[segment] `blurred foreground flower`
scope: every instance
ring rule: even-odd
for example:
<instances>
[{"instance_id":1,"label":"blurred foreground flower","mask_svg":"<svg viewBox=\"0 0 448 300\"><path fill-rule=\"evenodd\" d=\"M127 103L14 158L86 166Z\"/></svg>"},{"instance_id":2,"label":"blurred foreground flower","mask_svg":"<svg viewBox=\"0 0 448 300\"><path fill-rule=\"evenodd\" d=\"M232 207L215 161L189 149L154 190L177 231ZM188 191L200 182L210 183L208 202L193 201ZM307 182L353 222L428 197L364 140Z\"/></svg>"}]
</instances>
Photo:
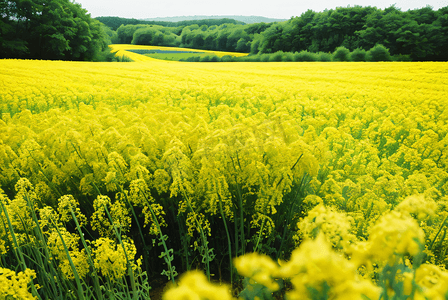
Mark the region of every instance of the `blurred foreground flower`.
<instances>
[{"instance_id":1,"label":"blurred foreground flower","mask_svg":"<svg viewBox=\"0 0 448 300\"><path fill-rule=\"evenodd\" d=\"M233 299L231 295L230 290L227 286L220 286L210 283L202 272L195 270L196 271L191 271L185 274L180 278L179 285L167 291L163 296L163 300L199 300L203 299L214 300L222 300Z\"/></svg>"}]
</instances>

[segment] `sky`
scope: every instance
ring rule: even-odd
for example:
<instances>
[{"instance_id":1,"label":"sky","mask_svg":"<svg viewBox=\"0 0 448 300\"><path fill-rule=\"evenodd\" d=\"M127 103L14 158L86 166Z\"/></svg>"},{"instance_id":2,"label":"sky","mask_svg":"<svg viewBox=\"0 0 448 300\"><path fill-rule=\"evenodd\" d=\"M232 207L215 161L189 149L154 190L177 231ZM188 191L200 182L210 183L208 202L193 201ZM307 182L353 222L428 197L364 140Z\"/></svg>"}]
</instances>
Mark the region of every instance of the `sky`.
<instances>
[{"instance_id":1,"label":"sky","mask_svg":"<svg viewBox=\"0 0 448 300\"><path fill-rule=\"evenodd\" d=\"M399 8L403 11L424 7L428 5L436 10L442 7L448 6L448 0L358 0L354 1L348 0L322 0L320 1L288 0L176 0L74 0L78 3L90 13L92 17L105 16L116 16L126 18L134 18L138 19L162 17L205 15L221 16L230 15L259 16L273 18L288 19L294 16L299 16L308 9L318 12L328 9L358 5L363 6L373 6L383 9L395 4L395 7Z\"/></svg>"}]
</instances>

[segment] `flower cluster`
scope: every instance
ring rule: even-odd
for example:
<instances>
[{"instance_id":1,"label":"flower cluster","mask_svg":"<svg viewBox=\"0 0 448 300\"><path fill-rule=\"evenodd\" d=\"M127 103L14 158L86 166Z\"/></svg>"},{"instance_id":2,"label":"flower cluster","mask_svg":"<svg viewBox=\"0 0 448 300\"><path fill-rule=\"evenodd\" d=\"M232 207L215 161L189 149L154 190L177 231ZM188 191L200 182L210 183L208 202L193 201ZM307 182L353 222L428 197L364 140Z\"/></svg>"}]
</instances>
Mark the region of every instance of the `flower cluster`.
<instances>
[{"instance_id":1,"label":"flower cluster","mask_svg":"<svg viewBox=\"0 0 448 300\"><path fill-rule=\"evenodd\" d=\"M21 299L25 300L38 299L37 296L33 296L29 291L29 285L32 284L33 278L36 278L36 274L34 270L26 269L25 271L17 273L9 269L5 268L0 268L0 299Z\"/></svg>"},{"instance_id":2,"label":"flower cluster","mask_svg":"<svg viewBox=\"0 0 448 300\"><path fill-rule=\"evenodd\" d=\"M285 266L309 255L314 265L299 265L303 273L292 275L294 289L300 291L303 284L322 290L324 282L339 291L358 293L344 287L365 285L363 279L349 273L339 281L331 273L318 275L314 270L321 267L320 256L312 256L310 247L323 247L321 255L352 272L354 267L392 263L404 255L414 255L423 249L429 266L447 267L448 229L448 159L447 68L445 63L328 64L290 63L256 64L201 64L158 61L133 53L136 62L127 64L8 60L0 61L0 203L0 255L16 263L29 258L14 251L25 248L31 252L49 248L44 254L68 280L89 276L89 269L98 268L105 277L116 278L122 276L125 266L134 260L134 247L140 247L147 265L162 252L161 262L153 267L161 272L164 261L173 275L171 262L181 262L185 271L198 262L199 267L208 266L216 254L222 262L251 251L273 254L280 259L289 258L295 245L299 248ZM264 271L246 269L245 274L274 288ZM444 277L429 267L424 271L407 273L423 278ZM263 268L280 276L284 266L274 267L263 258L251 258L263 261ZM119 56L128 49L141 47L115 45ZM332 252L332 248L351 257L348 262ZM129 251L128 262L117 259ZM194 257L193 244L203 257ZM427 295L434 289L427 284Z\"/></svg>"},{"instance_id":3,"label":"flower cluster","mask_svg":"<svg viewBox=\"0 0 448 300\"><path fill-rule=\"evenodd\" d=\"M181 277L179 281L179 285L168 290L163 296L163 300L169 300L182 299L191 300L195 299L200 300L233 300L229 288L225 286L219 286L208 282L206 277L199 271L190 271Z\"/></svg>"},{"instance_id":4,"label":"flower cluster","mask_svg":"<svg viewBox=\"0 0 448 300\"><path fill-rule=\"evenodd\" d=\"M136 248L134 244L131 240L123 239L122 244L118 244L114 241L108 238L99 238L92 243L93 245L94 265L102 274L111 280L121 279L128 271L130 267L135 269L137 267L135 259L136 252Z\"/></svg>"}]
</instances>

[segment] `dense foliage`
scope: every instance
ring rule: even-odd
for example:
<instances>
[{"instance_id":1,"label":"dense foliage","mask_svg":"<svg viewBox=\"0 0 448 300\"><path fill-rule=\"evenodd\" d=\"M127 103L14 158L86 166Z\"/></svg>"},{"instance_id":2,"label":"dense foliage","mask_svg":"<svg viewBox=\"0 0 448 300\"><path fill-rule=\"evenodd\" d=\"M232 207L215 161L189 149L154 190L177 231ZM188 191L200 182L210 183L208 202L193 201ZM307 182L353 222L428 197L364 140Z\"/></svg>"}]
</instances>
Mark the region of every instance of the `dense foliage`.
<instances>
[{"instance_id":1,"label":"dense foliage","mask_svg":"<svg viewBox=\"0 0 448 300\"><path fill-rule=\"evenodd\" d=\"M361 7L357 6L324 11L320 13L316 13L310 10L298 17L293 18L287 22L272 26L262 34L256 50L263 52L274 52L279 50L288 51L294 51L307 50L311 52L321 51L326 52L332 52L340 45L352 50L359 48L369 49L379 42L387 47L392 55L401 54L409 54L415 60L423 59L430 60L448 60L447 54L448 40L446 34L448 27L448 6L435 11L428 7L403 12L393 6L383 10L370 7Z\"/></svg>"},{"instance_id":2,"label":"dense foliage","mask_svg":"<svg viewBox=\"0 0 448 300\"><path fill-rule=\"evenodd\" d=\"M378 44L367 51L358 48L351 52L346 48L342 46L337 48L334 53L330 53L322 52L314 53L304 50L297 52L288 52L278 51L274 53L267 53L244 56L229 55L219 56L211 54L206 55L202 54L198 55L194 54L186 58L179 59L179 61L198 62L282 62L314 62L318 61L322 62L337 61L353 61L357 62L364 61L376 62L381 61L411 61L410 57L407 55L401 55L391 56L388 49L380 44Z\"/></svg>"},{"instance_id":3,"label":"dense foliage","mask_svg":"<svg viewBox=\"0 0 448 300\"><path fill-rule=\"evenodd\" d=\"M183 27L193 25L198 25L200 26L205 25L209 26L227 24L245 24L230 18L208 19L194 20L189 20L173 22L165 21L149 21L137 19L132 19L116 17L108 17L96 17L95 19L99 21L114 30L116 30L122 25L138 25L142 24L151 25L157 25L167 27Z\"/></svg>"},{"instance_id":4,"label":"dense foliage","mask_svg":"<svg viewBox=\"0 0 448 300\"><path fill-rule=\"evenodd\" d=\"M242 294L246 300L264 285L266 297L286 283L289 299L303 298L326 299L350 292L351 299L363 299L362 294L374 299L442 299L447 292L447 268L448 116L447 63L274 63L206 64L167 62L148 58L144 61L129 63L96 63L49 61L6 60L0 61L0 169L0 237L1 277L14 288L8 292L27 291L44 299L148 299L149 283L163 275L165 282L188 270L201 269L207 275L189 274L166 297L174 300L186 293L208 293L210 299L223 299L226 292L209 284L208 279L242 282L235 272L251 279Z\"/></svg>"},{"instance_id":5,"label":"dense foliage","mask_svg":"<svg viewBox=\"0 0 448 300\"><path fill-rule=\"evenodd\" d=\"M357 49L368 50L380 43L387 48L392 56L406 55L415 60L448 60L448 27L448 6L435 11L429 7L404 12L392 6L386 9L378 9L374 7L356 7L340 7L317 13L310 10L285 22L273 23L206 25L196 24L188 26L166 28L162 26L145 25L141 24L120 26L117 31L118 37L114 43L130 43L144 45L180 46L189 48L252 53L297 52L301 51L331 53L341 46L353 51Z\"/></svg>"},{"instance_id":6,"label":"dense foliage","mask_svg":"<svg viewBox=\"0 0 448 300\"><path fill-rule=\"evenodd\" d=\"M108 50L107 46L110 42L110 38L105 32L104 26L99 21L92 19L85 9L78 4L67 0L15 0L9 1L1 0L0 5L0 58L22 58L76 60L103 60Z\"/></svg>"}]
</instances>

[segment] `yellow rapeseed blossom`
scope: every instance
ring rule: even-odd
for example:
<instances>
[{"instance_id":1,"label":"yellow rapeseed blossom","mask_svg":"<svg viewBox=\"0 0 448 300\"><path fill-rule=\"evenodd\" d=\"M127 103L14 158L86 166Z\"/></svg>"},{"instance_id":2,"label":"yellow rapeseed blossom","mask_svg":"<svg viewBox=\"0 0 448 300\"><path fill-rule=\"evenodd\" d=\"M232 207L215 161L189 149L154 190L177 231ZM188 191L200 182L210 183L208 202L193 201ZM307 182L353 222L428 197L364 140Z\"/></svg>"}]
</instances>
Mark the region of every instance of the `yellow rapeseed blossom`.
<instances>
[{"instance_id":1,"label":"yellow rapeseed blossom","mask_svg":"<svg viewBox=\"0 0 448 300\"><path fill-rule=\"evenodd\" d=\"M308 215L297 224L299 231L294 237L298 242L300 239L299 234L306 238L315 238L319 233L323 233L329 240L334 247L347 248L351 242L356 239L354 235L351 231L351 229L353 222L352 218L341 212L338 212L331 208L327 208L324 204L321 203L308 212Z\"/></svg>"},{"instance_id":2,"label":"yellow rapeseed blossom","mask_svg":"<svg viewBox=\"0 0 448 300\"><path fill-rule=\"evenodd\" d=\"M203 226L213 228L209 244L216 248L213 233L224 234L220 217L224 215L232 236L228 249L245 252L251 251L252 241L259 237L257 245L264 251L278 244L279 231L292 226L283 222L291 211L289 222L297 223L297 217L303 217L298 241L308 242L305 237L324 231L332 246L342 246L356 266L376 261L379 267L404 255L414 255L425 245L429 262L446 267L447 232L448 152L448 115L446 111L448 95L448 64L439 62L385 63L221 63L211 64L158 61L126 50L155 48L134 45L113 45L119 55L133 55L134 63L102 63L25 60L0 60L0 187L8 194L0 196L6 210L2 213L0 253L13 256L12 237L6 218L7 211L19 245L33 246L37 223L42 227L53 256L67 278L71 270L54 227L60 228L69 245L68 251L83 275L87 263L78 238L61 225L70 219L69 208L78 207L74 199L82 201L81 211L93 216L88 222L106 238L113 227L99 204L103 200L112 216L113 224L124 231L129 228L128 203L142 212L152 234L159 234L155 221L168 228L163 233L171 239L173 227L165 216L173 207L179 221L188 220L190 234L199 228L187 209L187 198ZM290 245L289 232L286 232L281 255L288 255ZM325 279L335 283L329 274ZM12 196L17 181L16 197ZM53 215L60 206L59 216ZM37 212L37 222L31 217Z\"/></svg>"},{"instance_id":3,"label":"yellow rapeseed blossom","mask_svg":"<svg viewBox=\"0 0 448 300\"><path fill-rule=\"evenodd\" d=\"M51 228L55 226L62 227L62 224L60 220L60 216L57 212L56 210L49 206L46 206L38 210L39 216L39 224L41 228L44 233L48 233Z\"/></svg>"},{"instance_id":4,"label":"yellow rapeseed blossom","mask_svg":"<svg viewBox=\"0 0 448 300\"><path fill-rule=\"evenodd\" d=\"M59 264L59 268L67 279L74 279L75 275L69 260L68 255L69 255L76 269L77 274L80 278L84 278L89 273L89 266L85 249L80 249L79 241L80 237L75 234L68 232L65 227L58 228L59 232L55 229L54 229L47 233L47 244L52 254L57 260Z\"/></svg>"},{"instance_id":5,"label":"yellow rapeseed blossom","mask_svg":"<svg viewBox=\"0 0 448 300\"><path fill-rule=\"evenodd\" d=\"M410 295L412 291L413 285L413 281L420 287L416 289L414 299L442 300L446 299L446 295L448 292L448 273L446 270L442 270L438 267L434 265L428 264L422 264L417 270L413 270L413 272L404 273L404 294Z\"/></svg>"},{"instance_id":6,"label":"yellow rapeseed blossom","mask_svg":"<svg viewBox=\"0 0 448 300\"><path fill-rule=\"evenodd\" d=\"M30 284L32 284L33 278L36 278L36 274L34 270L28 269L22 272L17 273L9 269L5 268L0 268L0 300L13 299L21 299L25 300L38 299L38 297L34 296L30 293L29 288Z\"/></svg>"},{"instance_id":7,"label":"yellow rapeseed blossom","mask_svg":"<svg viewBox=\"0 0 448 300\"><path fill-rule=\"evenodd\" d=\"M357 266L342 256L331 249L331 244L327 242L325 236L321 232L315 240L308 240L301 244L300 247L293 251L291 258L288 262L282 264L280 272L281 277L287 277L291 279L294 289L288 293L288 299L311 299L309 287L320 291L326 283L330 288L329 292L329 299L364 299L363 295L373 299L378 299L380 292L380 288L376 287L369 281L361 278L357 273Z\"/></svg>"},{"instance_id":8,"label":"yellow rapeseed blossom","mask_svg":"<svg viewBox=\"0 0 448 300\"><path fill-rule=\"evenodd\" d=\"M405 214L412 214L416 215L417 219L422 219L428 216L433 216L437 208L437 204L434 200L430 199L425 199L424 195L414 195L408 197L395 207L395 211L401 212Z\"/></svg>"},{"instance_id":9,"label":"yellow rapeseed blossom","mask_svg":"<svg viewBox=\"0 0 448 300\"><path fill-rule=\"evenodd\" d=\"M153 179L153 183L152 181L153 186L154 186L159 194L165 193L168 191L170 184L171 178L169 174L163 169L158 169L154 171Z\"/></svg>"},{"instance_id":10,"label":"yellow rapeseed blossom","mask_svg":"<svg viewBox=\"0 0 448 300\"><path fill-rule=\"evenodd\" d=\"M76 217L77 221L81 227L87 223L87 220L84 214L80 210L78 201L71 195L63 195L58 201L58 211L60 215L60 220L64 222L68 222L72 220L73 218L72 214Z\"/></svg>"},{"instance_id":11,"label":"yellow rapeseed blossom","mask_svg":"<svg viewBox=\"0 0 448 300\"><path fill-rule=\"evenodd\" d=\"M173 47L155 46L138 45L124 44L114 44L109 46L111 48L111 52L115 53L115 56L122 57L120 56L125 56L131 59L136 62L152 61L156 59L149 57L137 54L127 50L134 50L138 49L147 50L173 50ZM243 53L227 52L219 51L201 50L201 52L209 53L216 55L220 57L227 55L236 56L246 56L248 53ZM178 51L194 51L194 49L184 48L174 48Z\"/></svg>"},{"instance_id":12,"label":"yellow rapeseed blossom","mask_svg":"<svg viewBox=\"0 0 448 300\"><path fill-rule=\"evenodd\" d=\"M6 196L0 194L0 201L2 201L8 213L9 221L11 224L15 233L16 238L19 245L28 243L29 241L34 239L34 235L30 233L36 225L33 221L32 215L37 206L38 199L33 186L28 179L22 178L15 184L15 189L17 193L13 200L9 200ZM7 221L5 218L7 214L1 214L4 228L6 228ZM13 238L9 235L12 233L7 233L7 236Z\"/></svg>"},{"instance_id":13,"label":"yellow rapeseed blossom","mask_svg":"<svg viewBox=\"0 0 448 300\"><path fill-rule=\"evenodd\" d=\"M425 234L415 219L406 214L394 210L382 216L370 230L369 240L365 242L360 242L352 247L353 255L352 259L355 263L360 265L365 263L369 265L373 262L387 262L393 265L397 255L401 256L409 254L413 256L420 252L424 243Z\"/></svg>"},{"instance_id":14,"label":"yellow rapeseed blossom","mask_svg":"<svg viewBox=\"0 0 448 300\"><path fill-rule=\"evenodd\" d=\"M91 217L91 223L92 229L97 230L101 236L105 237L108 236L115 236L115 231L114 227L120 232L126 232L130 229L131 223L131 219L124 203L118 199L112 203L111 199L107 196L103 195L99 195L93 202L93 206L95 210Z\"/></svg>"},{"instance_id":15,"label":"yellow rapeseed blossom","mask_svg":"<svg viewBox=\"0 0 448 300\"><path fill-rule=\"evenodd\" d=\"M198 271L190 271L190 272L183 274L180 279L177 287L173 287L163 294L163 300L230 300L234 299L231 295L230 290L227 286L223 285L221 286L210 283L202 272Z\"/></svg>"},{"instance_id":16,"label":"yellow rapeseed blossom","mask_svg":"<svg viewBox=\"0 0 448 300\"><path fill-rule=\"evenodd\" d=\"M274 281L274 278L279 276L280 266L271 260L268 256L256 253L251 253L240 257L235 258L234 261L235 266L239 274L249 278L256 282L265 286L272 291L277 291L279 287L278 283Z\"/></svg>"},{"instance_id":17,"label":"yellow rapeseed blossom","mask_svg":"<svg viewBox=\"0 0 448 300\"><path fill-rule=\"evenodd\" d=\"M121 279L128 271L129 266L134 269L136 268L134 261L136 253L136 248L132 240L125 238L122 239L122 244L118 244L114 241L108 238L102 237L92 242L93 246L92 252L94 256L94 265L102 274L111 280Z\"/></svg>"}]
</instances>

